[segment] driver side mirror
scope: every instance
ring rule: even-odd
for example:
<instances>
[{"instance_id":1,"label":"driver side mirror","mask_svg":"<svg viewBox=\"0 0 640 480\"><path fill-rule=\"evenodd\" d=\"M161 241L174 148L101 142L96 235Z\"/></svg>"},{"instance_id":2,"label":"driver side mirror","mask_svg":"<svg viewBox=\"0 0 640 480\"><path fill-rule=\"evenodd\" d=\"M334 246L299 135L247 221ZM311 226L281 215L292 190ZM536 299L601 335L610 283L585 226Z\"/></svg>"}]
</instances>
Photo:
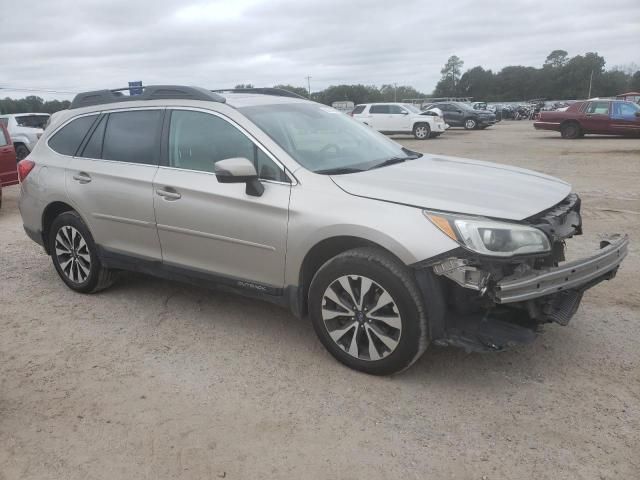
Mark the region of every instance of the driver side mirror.
<instances>
[{"instance_id":1,"label":"driver side mirror","mask_svg":"<svg viewBox=\"0 0 640 480\"><path fill-rule=\"evenodd\" d=\"M261 196L264 191L264 187L259 180L257 172L252 162L246 158L239 157L237 158L231 158L222 160L215 163L214 170L217 180L221 183L246 183L246 194L253 196Z\"/></svg>"}]
</instances>

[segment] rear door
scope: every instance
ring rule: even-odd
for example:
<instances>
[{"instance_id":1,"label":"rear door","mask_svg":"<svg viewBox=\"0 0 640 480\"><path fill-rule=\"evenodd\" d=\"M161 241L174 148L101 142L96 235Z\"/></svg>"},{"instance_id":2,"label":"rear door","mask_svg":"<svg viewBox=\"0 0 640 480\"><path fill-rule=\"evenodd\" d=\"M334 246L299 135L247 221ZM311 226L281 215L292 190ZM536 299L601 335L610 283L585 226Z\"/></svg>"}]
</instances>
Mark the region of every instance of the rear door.
<instances>
[{"instance_id":1,"label":"rear door","mask_svg":"<svg viewBox=\"0 0 640 480\"><path fill-rule=\"evenodd\" d=\"M141 108L104 113L95 121L76 155L68 163L66 174L67 192L74 206L88 224L96 242L110 255L124 254L151 260L161 261L160 245L155 224L152 182L157 170L160 154L160 140L164 109Z\"/></svg>"},{"instance_id":2,"label":"rear door","mask_svg":"<svg viewBox=\"0 0 640 480\"><path fill-rule=\"evenodd\" d=\"M592 101L587 104L584 113L584 117L579 121L583 130L588 133L610 133L610 125L611 121L610 114L610 110L611 102L607 101Z\"/></svg>"},{"instance_id":3,"label":"rear door","mask_svg":"<svg viewBox=\"0 0 640 480\"><path fill-rule=\"evenodd\" d=\"M389 124L388 120L390 113L389 105L371 105L369 108L369 116L365 122L375 129L379 131L385 131L389 130L388 126Z\"/></svg>"},{"instance_id":4,"label":"rear door","mask_svg":"<svg viewBox=\"0 0 640 480\"><path fill-rule=\"evenodd\" d=\"M280 164L241 128L224 117L213 112L194 109L174 109L170 115L165 166L160 167L154 182L154 199L158 232L162 246L163 262L167 268L175 268L178 274L184 268L209 276L214 274L220 282L271 293L283 287L289 202L291 181ZM246 185L242 183L219 183L214 173L215 163L220 160L238 157L248 158L253 162L265 188L261 197L246 194Z\"/></svg>"},{"instance_id":5,"label":"rear door","mask_svg":"<svg viewBox=\"0 0 640 480\"><path fill-rule=\"evenodd\" d=\"M614 101L612 104L611 115L611 124L610 122L611 133L630 136L633 135L640 135L640 106L629 102Z\"/></svg>"},{"instance_id":6,"label":"rear door","mask_svg":"<svg viewBox=\"0 0 640 480\"><path fill-rule=\"evenodd\" d=\"M18 183L17 168L16 156L14 148L9 135L4 125L0 125L0 186L6 186L13 185Z\"/></svg>"}]
</instances>

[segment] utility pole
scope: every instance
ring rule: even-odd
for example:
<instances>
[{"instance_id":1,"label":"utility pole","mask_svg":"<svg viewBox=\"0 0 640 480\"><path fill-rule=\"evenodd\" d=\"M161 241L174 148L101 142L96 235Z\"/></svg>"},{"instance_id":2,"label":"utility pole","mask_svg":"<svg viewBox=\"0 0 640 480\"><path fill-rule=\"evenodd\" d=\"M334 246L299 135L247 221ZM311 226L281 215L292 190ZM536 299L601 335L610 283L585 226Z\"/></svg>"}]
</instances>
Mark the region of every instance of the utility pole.
<instances>
[{"instance_id":1,"label":"utility pole","mask_svg":"<svg viewBox=\"0 0 640 480\"><path fill-rule=\"evenodd\" d=\"M394 103L398 102L397 101L397 83L394 83Z\"/></svg>"},{"instance_id":2,"label":"utility pole","mask_svg":"<svg viewBox=\"0 0 640 480\"><path fill-rule=\"evenodd\" d=\"M586 98L591 98L592 84L593 74L593 70L592 70L590 75L590 79L589 88L588 97Z\"/></svg>"},{"instance_id":3,"label":"utility pole","mask_svg":"<svg viewBox=\"0 0 640 480\"><path fill-rule=\"evenodd\" d=\"M309 76L304 77L307 79L308 85L308 89L309 99L311 99L311 95L310 80L313 77Z\"/></svg>"}]
</instances>

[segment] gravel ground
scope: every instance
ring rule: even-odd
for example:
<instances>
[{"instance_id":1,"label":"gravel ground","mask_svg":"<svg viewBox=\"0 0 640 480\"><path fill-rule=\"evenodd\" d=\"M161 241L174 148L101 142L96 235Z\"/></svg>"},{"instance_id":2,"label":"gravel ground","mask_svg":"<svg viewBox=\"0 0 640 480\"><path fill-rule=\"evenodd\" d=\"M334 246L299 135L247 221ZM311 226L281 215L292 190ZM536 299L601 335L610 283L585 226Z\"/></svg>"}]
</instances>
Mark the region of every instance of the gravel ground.
<instances>
[{"instance_id":1,"label":"gravel ground","mask_svg":"<svg viewBox=\"0 0 640 480\"><path fill-rule=\"evenodd\" d=\"M77 295L62 285L44 252L24 235L16 203L18 187L5 188L0 221L0 479L144 479L148 478L311 479L629 479L640 479L640 310L639 254L637 240L617 278L590 291L569 327L549 326L536 343L501 354L467 354L460 350L431 348L407 373L389 378L370 377L340 366L319 344L308 321L299 321L277 307L251 300L131 274L110 290L91 296ZM489 160L535 169L569 180L583 197L585 236L570 243L574 253L584 254L596 245L599 233L627 231L636 239L640 237L640 140L604 138L563 141L558 134L533 131L530 122L505 122L485 131L451 130L439 139L420 142L403 137L398 140L417 150Z\"/></svg>"}]
</instances>

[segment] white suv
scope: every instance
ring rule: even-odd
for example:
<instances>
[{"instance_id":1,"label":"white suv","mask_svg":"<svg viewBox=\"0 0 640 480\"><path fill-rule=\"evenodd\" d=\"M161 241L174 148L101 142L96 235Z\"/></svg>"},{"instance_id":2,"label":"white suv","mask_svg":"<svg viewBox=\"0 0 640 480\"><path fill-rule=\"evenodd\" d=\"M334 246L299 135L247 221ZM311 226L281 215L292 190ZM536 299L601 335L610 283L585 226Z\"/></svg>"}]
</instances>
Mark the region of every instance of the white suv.
<instances>
[{"instance_id":1,"label":"white suv","mask_svg":"<svg viewBox=\"0 0 640 480\"><path fill-rule=\"evenodd\" d=\"M391 103L358 104L352 112L352 117L382 133L389 134L413 134L416 139L422 140L436 137L442 134L448 127L443 118L434 112L422 112L416 107L409 104Z\"/></svg>"},{"instance_id":2,"label":"white suv","mask_svg":"<svg viewBox=\"0 0 640 480\"><path fill-rule=\"evenodd\" d=\"M33 149L36 143L42 134L49 119L50 115L46 113L26 113L20 114L0 115L0 121L7 129L15 147L17 160L19 161L26 157Z\"/></svg>"}]
</instances>

